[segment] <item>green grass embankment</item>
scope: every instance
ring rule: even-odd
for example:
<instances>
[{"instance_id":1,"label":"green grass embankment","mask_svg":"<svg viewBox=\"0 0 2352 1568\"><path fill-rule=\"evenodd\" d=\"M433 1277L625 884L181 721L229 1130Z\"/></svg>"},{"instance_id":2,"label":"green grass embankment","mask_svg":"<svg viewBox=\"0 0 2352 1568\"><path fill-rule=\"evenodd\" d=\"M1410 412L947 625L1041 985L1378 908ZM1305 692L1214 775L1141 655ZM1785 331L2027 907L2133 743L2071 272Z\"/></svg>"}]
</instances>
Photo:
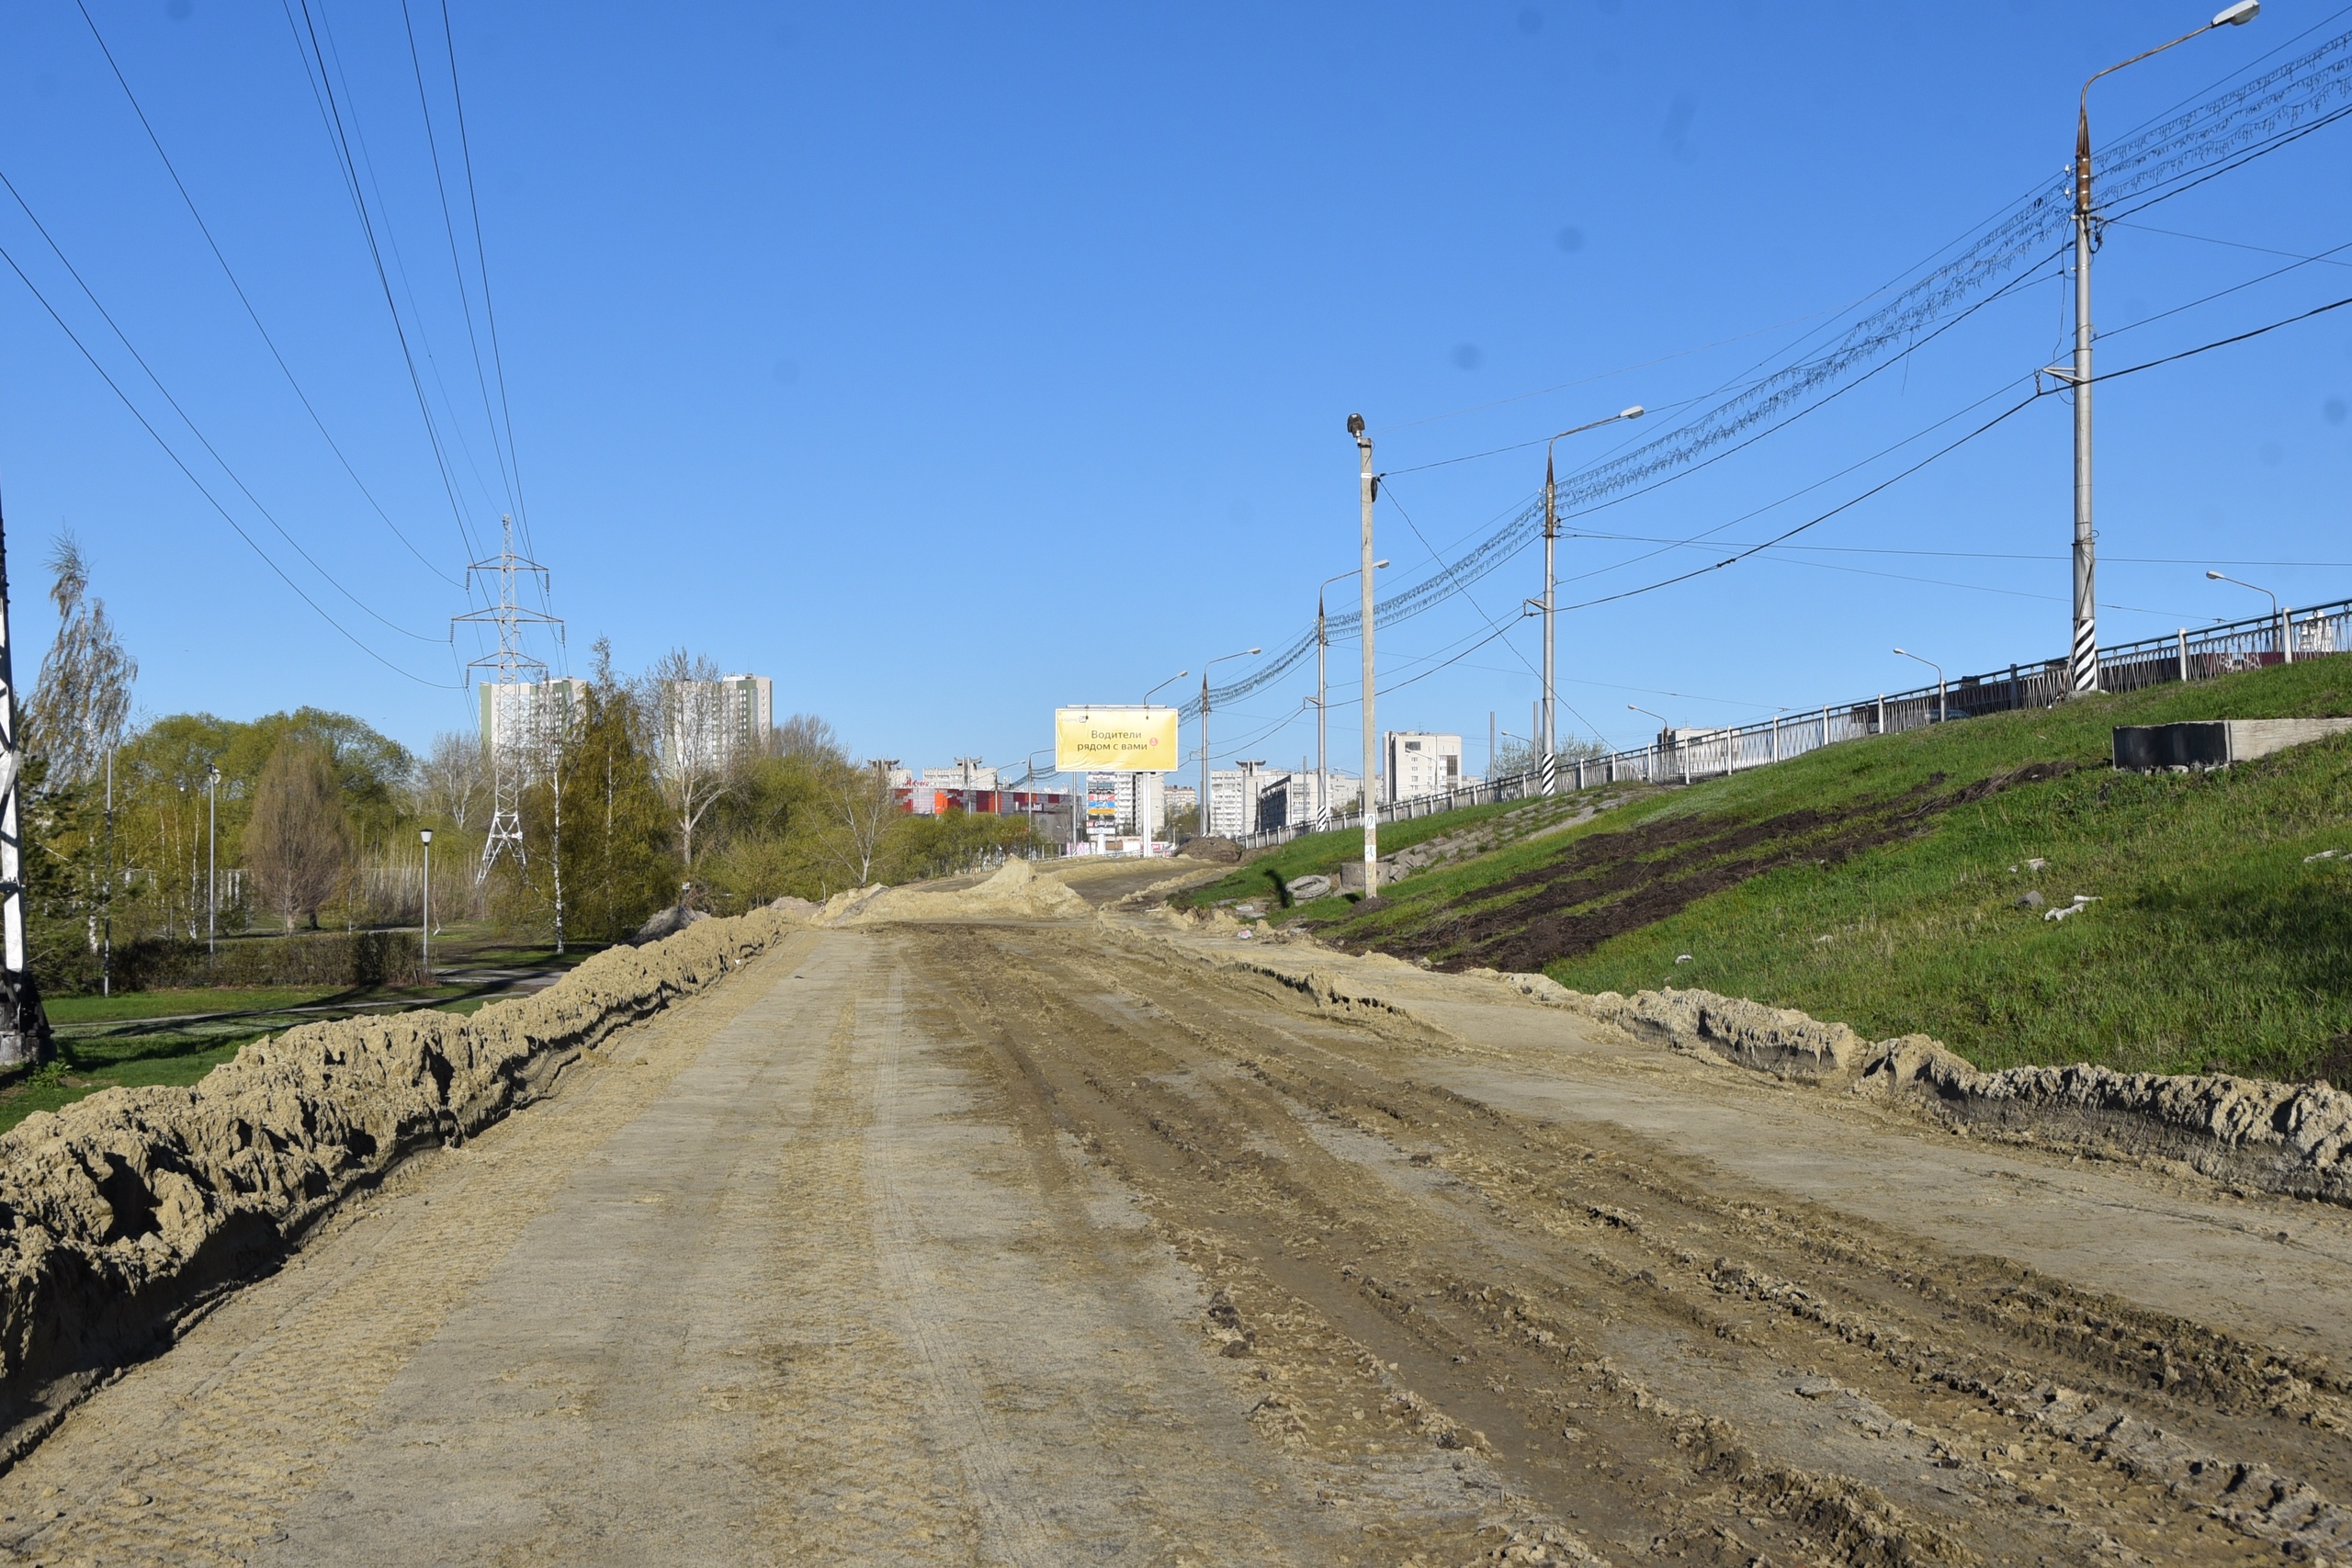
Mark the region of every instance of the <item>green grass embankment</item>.
<instances>
[{"instance_id":1,"label":"green grass embankment","mask_svg":"<svg viewBox=\"0 0 2352 1568\"><path fill-rule=\"evenodd\" d=\"M2352 660L2339 658L1847 743L1779 765L1629 803L1586 826L1404 880L1367 911L1329 899L1291 910L1337 942L1426 957L1442 965L1541 969L1580 991L1698 986L1843 1021L1872 1038L1922 1031L1986 1066L2086 1060L2132 1070L2227 1068L2278 1077L2352 1076L2352 739L2321 742L2212 773L2134 775L2108 767L2112 726L2182 719L2352 715ZM2042 918L2079 894L2097 900L2062 921ZM2037 777L2036 763L2069 765L2058 777Z\"/></svg>"},{"instance_id":2,"label":"green grass embankment","mask_svg":"<svg viewBox=\"0 0 2352 1568\"><path fill-rule=\"evenodd\" d=\"M1258 855L1215 882L1180 894L1170 901L1181 907L1204 908L1238 899L1255 899L1279 905L1290 882L1310 875L1337 877L1341 865L1362 860L1363 830L1357 828L1306 835ZM1532 803L1515 801L1468 807L1432 816L1380 825L1377 847L1385 856L1526 807Z\"/></svg>"}]
</instances>

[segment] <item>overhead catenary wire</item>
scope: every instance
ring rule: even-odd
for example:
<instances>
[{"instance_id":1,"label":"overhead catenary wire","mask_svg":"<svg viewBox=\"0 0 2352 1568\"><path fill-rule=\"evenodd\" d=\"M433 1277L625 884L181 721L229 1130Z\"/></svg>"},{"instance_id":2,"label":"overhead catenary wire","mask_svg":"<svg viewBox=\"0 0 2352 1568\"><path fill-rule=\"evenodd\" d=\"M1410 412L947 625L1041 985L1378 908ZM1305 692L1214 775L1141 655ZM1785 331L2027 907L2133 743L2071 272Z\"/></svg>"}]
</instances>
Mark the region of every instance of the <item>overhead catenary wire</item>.
<instances>
[{"instance_id":1,"label":"overhead catenary wire","mask_svg":"<svg viewBox=\"0 0 2352 1568\"><path fill-rule=\"evenodd\" d=\"M1759 423L1783 428L1774 416L1806 406L1815 390L1847 384L1906 354L1984 301L1975 299L2032 253L2055 251L2072 215L2068 182L2060 179L2041 187L1997 216L1980 234L1849 329L1829 347L1767 375L1700 417L1635 450L1580 471L1562 488L1566 512L1582 512L1736 441ZM2349 111L2334 106L2352 96L2352 33L2346 33L2108 148L2100 162L2100 199L2112 218L2119 203L2158 199L2296 141ZM1535 510L1530 506L1440 572L1380 603L1375 610L1385 622L1408 616L1448 598L1516 553ZM1311 631L1210 695L1214 701L1228 701L1273 682L1296 665L1314 646ZM1334 617L1333 629L1343 630L1355 617Z\"/></svg>"}]
</instances>

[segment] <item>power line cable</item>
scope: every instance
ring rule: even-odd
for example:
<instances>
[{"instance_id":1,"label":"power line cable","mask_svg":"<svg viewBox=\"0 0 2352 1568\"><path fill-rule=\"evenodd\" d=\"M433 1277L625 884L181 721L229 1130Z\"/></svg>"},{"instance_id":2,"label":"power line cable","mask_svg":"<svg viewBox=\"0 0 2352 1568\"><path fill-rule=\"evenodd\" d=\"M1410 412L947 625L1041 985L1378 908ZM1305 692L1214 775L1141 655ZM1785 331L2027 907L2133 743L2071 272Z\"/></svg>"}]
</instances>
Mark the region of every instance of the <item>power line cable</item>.
<instances>
[{"instance_id":1,"label":"power line cable","mask_svg":"<svg viewBox=\"0 0 2352 1568\"><path fill-rule=\"evenodd\" d=\"M391 320L419 411L469 561L481 556L469 526L447 452L433 415L413 349L397 305L373 220L368 209L350 143L306 0L300 0L304 21L295 21L295 0L280 0L296 45L349 195Z\"/></svg>"},{"instance_id":2,"label":"power line cable","mask_svg":"<svg viewBox=\"0 0 2352 1568\"><path fill-rule=\"evenodd\" d=\"M189 467L132 400L5 247L0 247L0 257L17 276L102 379L175 465L246 545L294 593L347 640L387 668L419 684L444 690L442 683L420 678L376 651L311 597L251 536Z\"/></svg>"},{"instance_id":3,"label":"power line cable","mask_svg":"<svg viewBox=\"0 0 2352 1568\"><path fill-rule=\"evenodd\" d=\"M425 138L447 244L453 279L457 288L471 354L476 384L481 394L482 412L491 434L493 456L506 496L508 510L519 512L513 479L501 441L497 417L491 407L489 381L482 364L480 343L474 325L469 291L462 267L425 85L408 0L401 0L402 16Z\"/></svg>"},{"instance_id":4,"label":"power line cable","mask_svg":"<svg viewBox=\"0 0 2352 1568\"><path fill-rule=\"evenodd\" d=\"M203 433L105 307L8 177L0 171L0 188L5 188L100 317L196 440L270 525L318 575L358 608L391 630L421 641L438 642L444 640L413 633L379 614L341 583L276 518Z\"/></svg>"},{"instance_id":5,"label":"power line cable","mask_svg":"<svg viewBox=\"0 0 2352 1568\"><path fill-rule=\"evenodd\" d=\"M289 386L339 463L384 525L426 569L452 584L459 583L416 548L366 484L328 428L273 339L167 153L155 129L90 14L85 0L74 0L94 39L217 263Z\"/></svg>"}]
</instances>

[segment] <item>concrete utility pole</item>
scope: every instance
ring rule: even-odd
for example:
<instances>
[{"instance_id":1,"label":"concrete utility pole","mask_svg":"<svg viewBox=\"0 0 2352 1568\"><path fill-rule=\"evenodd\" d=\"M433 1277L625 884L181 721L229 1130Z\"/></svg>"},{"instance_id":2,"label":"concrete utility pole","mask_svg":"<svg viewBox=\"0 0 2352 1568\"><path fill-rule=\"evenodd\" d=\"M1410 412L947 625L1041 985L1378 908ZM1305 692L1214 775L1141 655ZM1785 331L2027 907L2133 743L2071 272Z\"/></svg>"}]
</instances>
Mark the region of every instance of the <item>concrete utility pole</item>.
<instances>
[{"instance_id":1,"label":"concrete utility pole","mask_svg":"<svg viewBox=\"0 0 2352 1568\"><path fill-rule=\"evenodd\" d=\"M1377 484L1373 466L1374 447L1360 412L1350 414L1346 428L1359 446L1361 464L1361 585L1363 786L1364 799L1363 841L1364 897L1370 899L1378 896L1377 824L1378 806L1373 784L1376 764L1375 703L1374 511Z\"/></svg>"},{"instance_id":2,"label":"concrete utility pole","mask_svg":"<svg viewBox=\"0 0 2352 1568\"><path fill-rule=\"evenodd\" d=\"M1201 746L1200 796L1197 809L1200 835L1205 838L1212 835L1211 801L1211 770L1209 742L1209 717L1211 707L1209 671L1216 663L1258 654L1261 649L1253 648L1213 659L1204 663L1202 680L1201 708Z\"/></svg>"},{"instance_id":3,"label":"concrete utility pole","mask_svg":"<svg viewBox=\"0 0 2352 1568\"><path fill-rule=\"evenodd\" d=\"M2259 14L2259 0L2237 0L2199 28L2093 74L2084 84L2078 102L2078 129L2075 164L2075 349L2071 369L2052 368L2050 373L2072 386L2075 399L2074 447L2073 635L2070 652L2068 689L2077 694L2099 690L2100 682L2097 645L2095 584L2095 538L2092 504L2092 442L2093 330L2091 319L2090 262L2098 239L2094 210L2090 134L2087 122L2087 95L2090 85L2101 78L2220 27L2244 25Z\"/></svg>"},{"instance_id":4,"label":"concrete utility pole","mask_svg":"<svg viewBox=\"0 0 2352 1568\"><path fill-rule=\"evenodd\" d=\"M1646 412L1638 403L1612 415L1558 433L1548 440L1544 496L1544 592L1538 606L1542 618L1542 711L1537 732L1537 746L1542 773L1542 793L1547 796L1555 793L1556 767L1556 696L1555 643L1555 553L1558 534L1553 449L1560 439L1621 421L1638 419Z\"/></svg>"},{"instance_id":5,"label":"concrete utility pole","mask_svg":"<svg viewBox=\"0 0 2352 1568\"><path fill-rule=\"evenodd\" d=\"M1326 657L1328 647L1325 592L1330 584L1354 577L1362 570L1361 567L1325 580L1318 587L1317 626L1317 683L1314 701L1317 711L1317 769L1318 801L1317 822L1317 829L1329 828L1330 818L1327 755L1327 721L1328 698ZM1385 558L1373 563L1374 570L1385 569L1390 563Z\"/></svg>"},{"instance_id":6,"label":"concrete utility pole","mask_svg":"<svg viewBox=\"0 0 2352 1568\"><path fill-rule=\"evenodd\" d=\"M4 539L0 539L0 1069L49 1060L52 1036L27 955L19 787L22 765L8 611Z\"/></svg>"}]
</instances>

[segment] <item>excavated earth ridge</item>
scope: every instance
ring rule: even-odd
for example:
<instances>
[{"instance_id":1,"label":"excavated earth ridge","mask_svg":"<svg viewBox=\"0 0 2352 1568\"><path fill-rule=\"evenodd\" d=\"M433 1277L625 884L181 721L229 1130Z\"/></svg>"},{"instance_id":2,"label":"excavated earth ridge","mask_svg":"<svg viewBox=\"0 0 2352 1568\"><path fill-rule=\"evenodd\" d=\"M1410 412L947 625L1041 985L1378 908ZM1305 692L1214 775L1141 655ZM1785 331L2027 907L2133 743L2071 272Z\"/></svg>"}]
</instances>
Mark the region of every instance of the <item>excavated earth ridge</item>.
<instances>
[{"instance_id":1,"label":"excavated earth ridge","mask_svg":"<svg viewBox=\"0 0 2352 1568\"><path fill-rule=\"evenodd\" d=\"M194 1086L109 1089L52 1113L38 1112L0 1139L0 1462L14 1462L85 1393L124 1364L167 1347L179 1325L228 1289L271 1268L309 1225L420 1147L460 1141L548 1091L562 1067L608 1034L715 982L804 924L786 913L761 910L740 918L706 919L657 944L600 953L548 989L462 1017L433 1010L305 1025L248 1045Z\"/></svg>"},{"instance_id":2,"label":"excavated earth ridge","mask_svg":"<svg viewBox=\"0 0 2352 1568\"><path fill-rule=\"evenodd\" d=\"M1870 1043L1843 1023L1695 988L1590 995L1571 990L1544 976L1482 969L1461 972L1463 983L1508 987L1541 1004L1561 1007L1645 1039L1796 1081L1898 1099L1935 1116L2024 1141L2183 1163L2210 1179L2258 1190L2352 1206L2352 1095L2321 1083L2292 1084L2216 1074L2123 1073L2087 1064L1981 1070L1924 1033ZM1220 954L1218 964L1251 970L1342 1010L1410 1010L1346 977L1235 954ZM1373 953L1356 962L1409 965ZM1193 930L1184 916L1170 922Z\"/></svg>"}]
</instances>

